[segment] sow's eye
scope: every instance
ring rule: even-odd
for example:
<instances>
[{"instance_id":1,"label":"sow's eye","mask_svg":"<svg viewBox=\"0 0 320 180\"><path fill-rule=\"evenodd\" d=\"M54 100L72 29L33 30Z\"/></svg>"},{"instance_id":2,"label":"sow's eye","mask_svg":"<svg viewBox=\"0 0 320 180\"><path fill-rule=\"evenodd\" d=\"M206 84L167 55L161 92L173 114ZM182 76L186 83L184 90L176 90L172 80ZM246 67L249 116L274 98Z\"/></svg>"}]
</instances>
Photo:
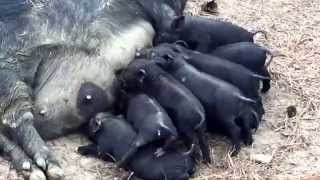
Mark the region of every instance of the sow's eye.
<instances>
[{"instance_id":1,"label":"sow's eye","mask_svg":"<svg viewBox=\"0 0 320 180\"><path fill-rule=\"evenodd\" d=\"M79 111L80 114L86 118L88 118L92 117L97 113L105 111L108 106L108 98L106 93L103 89L92 83L88 82L82 84L79 90L78 94L77 103L77 107Z\"/></svg>"}]
</instances>

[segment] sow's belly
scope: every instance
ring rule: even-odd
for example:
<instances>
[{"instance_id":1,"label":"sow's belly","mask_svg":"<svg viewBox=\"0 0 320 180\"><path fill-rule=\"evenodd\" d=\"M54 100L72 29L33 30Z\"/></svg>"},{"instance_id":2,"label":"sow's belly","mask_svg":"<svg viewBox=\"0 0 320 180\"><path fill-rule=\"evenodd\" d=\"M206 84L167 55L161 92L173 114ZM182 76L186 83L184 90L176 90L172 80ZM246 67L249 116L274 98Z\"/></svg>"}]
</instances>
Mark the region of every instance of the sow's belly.
<instances>
[{"instance_id":1,"label":"sow's belly","mask_svg":"<svg viewBox=\"0 0 320 180\"><path fill-rule=\"evenodd\" d=\"M35 99L35 126L43 138L48 139L55 138L72 131L75 130L85 123L89 119L79 110L79 91L83 84L89 82L95 85L98 89L102 89L106 94L109 107L110 109L115 102L114 93L116 90L114 85L115 77L115 71L124 67L134 58L136 50L151 45L154 31L150 24L145 21L141 20L133 24L124 28L115 35L109 36L105 39L102 39L97 52L89 55L82 52L70 52L66 49L62 54L50 59L39 68L37 80L37 86L34 91ZM99 98L94 97L92 101L99 100Z\"/></svg>"}]
</instances>

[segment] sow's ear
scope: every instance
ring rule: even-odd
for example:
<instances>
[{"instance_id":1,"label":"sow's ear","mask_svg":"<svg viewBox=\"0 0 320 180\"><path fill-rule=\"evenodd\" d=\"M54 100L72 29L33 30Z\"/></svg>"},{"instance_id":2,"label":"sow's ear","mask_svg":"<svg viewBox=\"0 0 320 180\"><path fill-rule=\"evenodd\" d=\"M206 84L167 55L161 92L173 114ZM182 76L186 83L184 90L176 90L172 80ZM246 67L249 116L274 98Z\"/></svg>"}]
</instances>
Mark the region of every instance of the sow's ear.
<instances>
[{"instance_id":1,"label":"sow's ear","mask_svg":"<svg viewBox=\"0 0 320 180\"><path fill-rule=\"evenodd\" d=\"M184 25L185 21L185 16L181 15L183 16L176 16L172 21L171 25L171 29L174 30L178 31L182 29Z\"/></svg>"}]
</instances>

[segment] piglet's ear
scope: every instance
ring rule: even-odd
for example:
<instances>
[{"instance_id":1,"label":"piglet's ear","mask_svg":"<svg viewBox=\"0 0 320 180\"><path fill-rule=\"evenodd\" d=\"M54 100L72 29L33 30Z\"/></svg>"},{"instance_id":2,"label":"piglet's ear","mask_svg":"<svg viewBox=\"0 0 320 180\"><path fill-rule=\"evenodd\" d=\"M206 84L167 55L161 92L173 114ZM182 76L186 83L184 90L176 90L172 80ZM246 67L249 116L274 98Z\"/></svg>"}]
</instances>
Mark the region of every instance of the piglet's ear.
<instances>
[{"instance_id":1,"label":"piglet's ear","mask_svg":"<svg viewBox=\"0 0 320 180\"><path fill-rule=\"evenodd\" d=\"M147 73L146 73L145 69L139 69L139 82L142 83L143 83L144 80Z\"/></svg>"},{"instance_id":2,"label":"piglet's ear","mask_svg":"<svg viewBox=\"0 0 320 180\"><path fill-rule=\"evenodd\" d=\"M174 30L178 31L182 29L184 25L185 21L185 16L178 16L174 18L171 25L172 30Z\"/></svg>"},{"instance_id":3,"label":"piglet's ear","mask_svg":"<svg viewBox=\"0 0 320 180\"><path fill-rule=\"evenodd\" d=\"M90 129L92 134L94 134L100 130L101 129L102 121L100 118L94 118L90 120Z\"/></svg>"},{"instance_id":4,"label":"piglet's ear","mask_svg":"<svg viewBox=\"0 0 320 180\"><path fill-rule=\"evenodd\" d=\"M173 58L175 57L169 54L167 54L163 56L164 59L166 63L166 65L171 65L174 61L175 58Z\"/></svg>"},{"instance_id":5,"label":"piglet's ear","mask_svg":"<svg viewBox=\"0 0 320 180\"><path fill-rule=\"evenodd\" d=\"M162 57L165 58L167 60L173 60L175 58L170 54L166 54Z\"/></svg>"},{"instance_id":6,"label":"piglet's ear","mask_svg":"<svg viewBox=\"0 0 320 180\"><path fill-rule=\"evenodd\" d=\"M141 76L145 76L146 75L146 71L143 69L139 69L139 75Z\"/></svg>"}]
</instances>

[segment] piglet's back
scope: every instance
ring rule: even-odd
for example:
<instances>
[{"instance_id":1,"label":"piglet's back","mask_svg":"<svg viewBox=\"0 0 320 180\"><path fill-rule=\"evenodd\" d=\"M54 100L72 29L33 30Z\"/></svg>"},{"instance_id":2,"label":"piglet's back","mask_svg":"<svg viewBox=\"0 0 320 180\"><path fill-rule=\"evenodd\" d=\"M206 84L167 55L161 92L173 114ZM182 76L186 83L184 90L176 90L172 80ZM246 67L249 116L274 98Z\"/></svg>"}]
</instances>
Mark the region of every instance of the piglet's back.
<instances>
[{"instance_id":1,"label":"piglet's back","mask_svg":"<svg viewBox=\"0 0 320 180\"><path fill-rule=\"evenodd\" d=\"M184 108L180 106L188 106L192 105L195 108L200 108L200 111L203 111L202 106L200 102L198 100L192 93L192 92L179 82L170 75L166 73L159 67L157 67L161 72L162 73L158 75L157 81L157 85L158 89L157 97L156 97L160 104L167 108L171 106L173 106L172 108L176 109L177 105L178 106L182 109ZM155 90L151 89L150 90L150 94L154 95ZM157 66L154 64L152 64L152 66ZM181 102L180 104L178 103Z\"/></svg>"}]
</instances>

